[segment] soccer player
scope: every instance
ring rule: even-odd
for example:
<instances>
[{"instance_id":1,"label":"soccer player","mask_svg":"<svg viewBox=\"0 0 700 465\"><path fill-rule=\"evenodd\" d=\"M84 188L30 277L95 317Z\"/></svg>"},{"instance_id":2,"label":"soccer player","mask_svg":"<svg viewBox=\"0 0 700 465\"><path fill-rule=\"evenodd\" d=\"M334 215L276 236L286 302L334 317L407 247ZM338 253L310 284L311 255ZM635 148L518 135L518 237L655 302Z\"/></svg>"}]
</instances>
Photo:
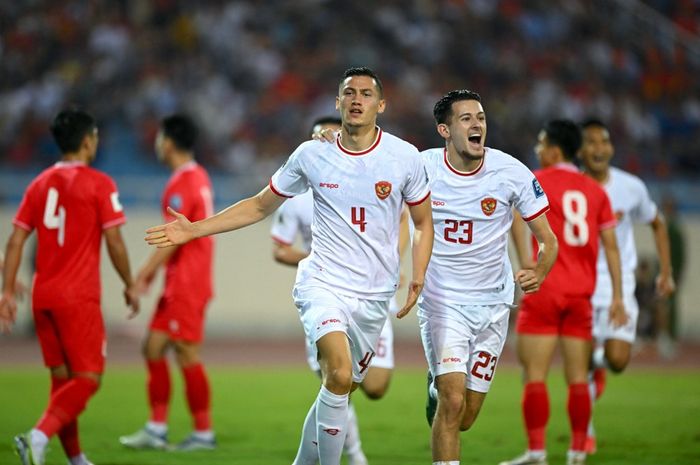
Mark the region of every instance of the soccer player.
<instances>
[{"instance_id":1,"label":"soccer player","mask_svg":"<svg viewBox=\"0 0 700 465\"><path fill-rule=\"evenodd\" d=\"M298 147L261 192L234 205L207 219L192 223L183 215L171 209L176 221L148 229L146 239L150 244L165 247L184 243L196 238L241 228L259 221L271 214L286 198L301 194L311 188L314 194L314 223L311 254L299 264L294 296L307 337L314 341L322 374L322 387L305 420L300 445L294 464L339 465L346 432L349 393L363 380L377 350L377 341L388 314L389 301L398 287L399 254L397 245L400 212L406 201L415 226L413 246L413 272L406 303L397 315L400 319L411 310L421 292L433 242L429 186L423 164L415 147L396 137L384 132L376 125L377 115L383 112L386 104L380 79L369 68L349 68L343 75L336 102L342 121L340 136L334 145L309 140Z\"/></svg>"},{"instance_id":2,"label":"soccer player","mask_svg":"<svg viewBox=\"0 0 700 465\"><path fill-rule=\"evenodd\" d=\"M628 318L626 325L614 327L606 316L612 297L611 277L608 272L605 257L602 251L598 254L596 287L592 298L593 314L593 335L597 346L594 350L592 359L594 371L590 383L591 400L598 399L604 390L606 367L617 373L623 371L629 363L632 345L635 339L639 308L635 296L635 274L637 258L632 225L637 222L649 225L653 231L660 268L656 281L657 293L660 297L667 297L673 293L675 286L671 261L669 240L665 221L643 182L638 177L610 165L615 150L607 127L601 120L589 119L582 123L583 142L579 154L585 173L599 183L607 193L617 220L616 237L621 256L623 299ZM587 441L587 452L595 453L595 435L591 424Z\"/></svg>"},{"instance_id":3,"label":"soccer player","mask_svg":"<svg viewBox=\"0 0 700 465\"><path fill-rule=\"evenodd\" d=\"M212 296L213 238L205 237L180 246L155 250L137 273L135 287L141 293L145 292L161 267L165 267L165 288L157 304L143 348L148 373L147 390L151 416L143 429L129 436L120 437L120 442L127 447L139 449L153 448L162 449L167 446L167 423L171 386L166 352L173 349L184 380L186 398L193 421L194 432L176 446L176 450L186 451L216 448L216 444L211 425L210 402L210 386L200 355L206 307ZM166 208L176 209L196 221L213 215L211 182L205 169L195 161L193 152L198 132L196 126L188 116L176 114L162 120L156 139L155 150L159 160L173 172L164 191L161 204L164 220L173 220Z\"/></svg>"},{"instance_id":4,"label":"soccer player","mask_svg":"<svg viewBox=\"0 0 700 465\"><path fill-rule=\"evenodd\" d=\"M282 264L294 266L309 255L311 248L311 230L313 218L313 199L312 190L287 201L277 210L271 231L274 247L273 254L276 261ZM381 399L388 390L394 365L393 328L389 317L382 330L377 345L377 351L360 387L371 400ZM350 465L362 465L368 463L362 450L358 424L353 402L349 403L347 434L343 448ZM321 133L327 129L334 134L340 130L343 121L336 117L321 117L312 124L312 134L323 140ZM399 247L400 257L408 244L408 212L404 209L401 216ZM313 371L320 375L321 373L313 342L306 340L307 363ZM398 305L395 298L391 298L389 313L395 315L398 311ZM294 246L294 242L297 237L301 238L301 247Z\"/></svg>"},{"instance_id":5,"label":"soccer player","mask_svg":"<svg viewBox=\"0 0 700 465\"><path fill-rule=\"evenodd\" d=\"M614 230L616 222L606 193L596 182L579 172L573 163L581 143L581 135L577 124L567 120L554 120L547 123L539 134L536 152L542 167L535 174L549 200L550 206L548 217L559 244L558 257L549 275L537 292L524 295L516 323L518 357L523 367L525 384L522 407L528 439L528 450L521 456L500 465L546 464L545 431L549 416L549 401L545 381L555 348L561 343L566 379L568 386L568 411L572 433L571 444L567 456L567 465L584 465L586 456L584 449L591 406L587 382L588 369L591 352L592 310L590 300L595 284L598 242L600 236L607 261L612 283L612 296L608 315L612 324L618 326L625 323L626 317L622 300L620 261ZM517 235L520 223L513 224ZM523 251L519 251L519 256L528 255Z\"/></svg>"},{"instance_id":6,"label":"soccer player","mask_svg":"<svg viewBox=\"0 0 700 465\"><path fill-rule=\"evenodd\" d=\"M48 440L57 434L71 465L86 465L90 463L81 450L78 431L78 417L98 388L104 367L106 340L100 305L100 244L104 236L111 261L125 286L124 296L133 316L138 312L138 301L133 287L128 254L119 229L125 219L115 183L109 176L88 166L95 158L98 142L96 120L84 111L72 109L60 112L52 122L51 131L62 154L62 160L41 173L28 186L13 222L14 229L7 243L0 313L0 330L9 331L15 319L17 308L15 300L16 278L24 245L31 232L36 230L38 239L35 276L32 293L32 303L35 326L45 364L50 369L51 393L48 406L30 433L15 436L15 447L24 465L43 465Z\"/></svg>"}]
</instances>

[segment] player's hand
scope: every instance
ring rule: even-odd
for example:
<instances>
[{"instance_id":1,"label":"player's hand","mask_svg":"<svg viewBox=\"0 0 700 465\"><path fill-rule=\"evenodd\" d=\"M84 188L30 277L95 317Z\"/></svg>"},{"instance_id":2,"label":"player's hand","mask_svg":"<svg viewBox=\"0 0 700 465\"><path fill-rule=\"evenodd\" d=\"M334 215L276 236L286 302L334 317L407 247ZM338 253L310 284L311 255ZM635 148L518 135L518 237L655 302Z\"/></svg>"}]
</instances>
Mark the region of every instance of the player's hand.
<instances>
[{"instance_id":1,"label":"player's hand","mask_svg":"<svg viewBox=\"0 0 700 465\"><path fill-rule=\"evenodd\" d=\"M407 299L405 305L397 313L397 318L401 319L409 313L416 303L419 296L424 286L423 282L413 281L409 283Z\"/></svg>"},{"instance_id":2,"label":"player's hand","mask_svg":"<svg viewBox=\"0 0 700 465\"><path fill-rule=\"evenodd\" d=\"M124 294L125 301L130 310L128 316L127 314L127 319L132 319L137 316L140 310L139 294L136 290L135 285L125 289Z\"/></svg>"},{"instance_id":3,"label":"player's hand","mask_svg":"<svg viewBox=\"0 0 700 465\"><path fill-rule=\"evenodd\" d=\"M521 269L515 274L515 279L525 294L530 294L538 291L540 287L543 280L535 271L534 269Z\"/></svg>"},{"instance_id":4,"label":"player's hand","mask_svg":"<svg viewBox=\"0 0 700 465\"><path fill-rule=\"evenodd\" d=\"M5 333L10 333L16 318L17 306L14 296L9 294L3 294L0 298L0 332Z\"/></svg>"},{"instance_id":5,"label":"player's hand","mask_svg":"<svg viewBox=\"0 0 700 465\"><path fill-rule=\"evenodd\" d=\"M629 318L625 310L623 301L620 298L616 299L614 298L611 304L609 311L609 321L613 326L615 328L621 327L627 323Z\"/></svg>"},{"instance_id":6,"label":"player's hand","mask_svg":"<svg viewBox=\"0 0 700 465\"><path fill-rule=\"evenodd\" d=\"M656 279L656 291L658 296L664 298L668 297L675 292L675 288L676 288L674 280L671 275L663 274L659 274Z\"/></svg>"},{"instance_id":7,"label":"player's hand","mask_svg":"<svg viewBox=\"0 0 700 465\"><path fill-rule=\"evenodd\" d=\"M336 133L330 128L325 128L325 129L312 133L312 139L323 142L334 142L336 138Z\"/></svg>"},{"instance_id":8,"label":"player's hand","mask_svg":"<svg viewBox=\"0 0 700 465\"><path fill-rule=\"evenodd\" d=\"M183 244L191 240L195 237L195 228L191 222L183 215L168 207L167 212L177 219L172 222L147 229L147 234L145 239L150 245L154 245L160 248Z\"/></svg>"}]
</instances>

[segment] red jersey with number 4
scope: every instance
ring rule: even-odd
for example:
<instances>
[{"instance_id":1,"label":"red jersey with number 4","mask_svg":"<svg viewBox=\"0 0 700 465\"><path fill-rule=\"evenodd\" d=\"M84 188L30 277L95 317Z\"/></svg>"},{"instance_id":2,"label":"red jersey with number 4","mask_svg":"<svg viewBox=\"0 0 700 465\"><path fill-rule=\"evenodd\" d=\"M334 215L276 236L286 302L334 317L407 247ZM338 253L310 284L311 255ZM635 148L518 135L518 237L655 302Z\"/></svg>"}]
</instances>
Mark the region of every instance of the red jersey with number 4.
<instances>
[{"instance_id":1,"label":"red jersey with number 4","mask_svg":"<svg viewBox=\"0 0 700 465\"><path fill-rule=\"evenodd\" d=\"M554 265L541 286L541 292L557 292L565 295L590 297L594 291L596 279L596 267L599 242L599 231L616 226L616 221L607 194L595 181L579 172L572 163L562 163L533 172L548 197L550 208L547 217L551 227L558 240L558 255ZM537 242L533 239L535 257L537 252Z\"/></svg>"},{"instance_id":2,"label":"red jersey with number 4","mask_svg":"<svg viewBox=\"0 0 700 465\"><path fill-rule=\"evenodd\" d=\"M27 188L13 223L17 226L30 232L36 229L37 237L36 271L33 284L33 306L38 309L49 309L57 305L100 301L101 289L99 264L102 233L105 229L123 224L126 220L118 195L116 184L109 176L80 162L59 162L36 177Z\"/></svg>"},{"instance_id":3,"label":"red jersey with number 4","mask_svg":"<svg viewBox=\"0 0 700 465\"><path fill-rule=\"evenodd\" d=\"M211 298L213 291L212 279L213 271L213 238L205 237L190 242L180 247L169 260L166 266L166 279L164 295L167 298L177 298L181 300L200 302ZM191 221L197 221L213 215L213 198L211 182L205 169L195 162L191 161L177 169L172 175L165 189L162 200L162 211L164 219L168 222L176 219L167 213L168 206L183 214Z\"/></svg>"}]
</instances>

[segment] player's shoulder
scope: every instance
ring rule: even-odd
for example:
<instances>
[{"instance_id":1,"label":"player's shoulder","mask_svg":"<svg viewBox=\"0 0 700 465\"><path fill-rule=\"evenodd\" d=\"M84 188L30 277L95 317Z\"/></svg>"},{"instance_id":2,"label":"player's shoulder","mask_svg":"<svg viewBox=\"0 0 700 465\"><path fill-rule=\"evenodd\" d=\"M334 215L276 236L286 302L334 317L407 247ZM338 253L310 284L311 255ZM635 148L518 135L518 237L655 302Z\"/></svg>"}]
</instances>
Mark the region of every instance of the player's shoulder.
<instances>
[{"instance_id":1,"label":"player's shoulder","mask_svg":"<svg viewBox=\"0 0 700 465\"><path fill-rule=\"evenodd\" d=\"M401 154L401 155L418 156L419 152L417 148L411 143L392 134L382 130L381 136L381 142L384 149L393 152Z\"/></svg>"},{"instance_id":2,"label":"player's shoulder","mask_svg":"<svg viewBox=\"0 0 700 465\"><path fill-rule=\"evenodd\" d=\"M527 166L515 157L501 150L489 147L485 147L485 151L486 168L500 170L504 169L523 170L531 171Z\"/></svg>"},{"instance_id":3,"label":"player's shoulder","mask_svg":"<svg viewBox=\"0 0 700 465\"><path fill-rule=\"evenodd\" d=\"M444 158L445 147L435 147L437 148L432 148L424 150L419 153L421 157L426 164L436 164L441 163Z\"/></svg>"},{"instance_id":4,"label":"player's shoulder","mask_svg":"<svg viewBox=\"0 0 700 465\"><path fill-rule=\"evenodd\" d=\"M624 186L628 186L631 188L644 188L646 187L642 179L635 175L619 168L611 166L610 169L610 175L614 183Z\"/></svg>"}]
</instances>

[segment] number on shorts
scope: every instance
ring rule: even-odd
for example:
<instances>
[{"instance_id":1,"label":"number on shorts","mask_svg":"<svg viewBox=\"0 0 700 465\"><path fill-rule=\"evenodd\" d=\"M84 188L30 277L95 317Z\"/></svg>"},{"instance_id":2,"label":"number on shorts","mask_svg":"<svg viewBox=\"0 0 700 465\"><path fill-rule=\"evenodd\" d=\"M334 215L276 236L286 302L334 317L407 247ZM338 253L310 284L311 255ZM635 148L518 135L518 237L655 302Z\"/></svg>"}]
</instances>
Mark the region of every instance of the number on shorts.
<instances>
[{"instance_id":1,"label":"number on shorts","mask_svg":"<svg viewBox=\"0 0 700 465\"><path fill-rule=\"evenodd\" d=\"M359 225L360 228L360 232L365 232L366 223L365 218L365 207L351 207L351 216L352 224Z\"/></svg>"},{"instance_id":2,"label":"number on shorts","mask_svg":"<svg viewBox=\"0 0 700 465\"><path fill-rule=\"evenodd\" d=\"M569 190L564 192L562 199L562 208L565 219L564 228L564 240L568 245L578 247L587 245L589 237L589 231L588 224L586 220L587 212L587 200L585 196L581 191L573 190Z\"/></svg>"},{"instance_id":3,"label":"number on shorts","mask_svg":"<svg viewBox=\"0 0 700 465\"><path fill-rule=\"evenodd\" d=\"M498 357L493 357L488 353L483 351L478 354L479 360L474 365L471 371L472 375L480 379L487 381L491 381L493 377Z\"/></svg>"},{"instance_id":4,"label":"number on shorts","mask_svg":"<svg viewBox=\"0 0 700 465\"><path fill-rule=\"evenodd\" d=\"M364 372L370 365L373 358L375 354L374 352L366 352L363 358L359 362L360 368L361 366L360 374L364 373Z\"/></svg>"},{"instance_id":5,"label":"number on shorts","mask_svg":"<svg viewBox=\"0 0 700 465\"><path fill-rule=\"evenodd\" d=\"M454 243L467 244L471 244L472 240L473 222L470 220L462 220L446 219L445 222L446 226L444 230L444 237L446 241ZM457 238L451 236L455 233L459 233Z\"/></svg>"},{"instance_id":6,"label":"number on shorts","mask_svg":"<svg viewBox=\"0 0 700 465\"><path fill-rule=\"evenodd\" d=\"M385 344L385 338L381 337L380 337L377 343L376 350L376 356L378 356L382 358L386 356L387 348Z\"/></svg>"},{"instance_id":7,"label":"number on shorts","mask_svg":"<svg viewBox=\"0 0 700 465\"><path fill-rule=\"evenodd\" d=\"M58 205L59 193L54 187L49 188L44 211L43 222L47 229L58 229L57 241L59 246L63 246L65 239L65 229L66 211L64 207Z\"/></svg>"}]
</instances>

